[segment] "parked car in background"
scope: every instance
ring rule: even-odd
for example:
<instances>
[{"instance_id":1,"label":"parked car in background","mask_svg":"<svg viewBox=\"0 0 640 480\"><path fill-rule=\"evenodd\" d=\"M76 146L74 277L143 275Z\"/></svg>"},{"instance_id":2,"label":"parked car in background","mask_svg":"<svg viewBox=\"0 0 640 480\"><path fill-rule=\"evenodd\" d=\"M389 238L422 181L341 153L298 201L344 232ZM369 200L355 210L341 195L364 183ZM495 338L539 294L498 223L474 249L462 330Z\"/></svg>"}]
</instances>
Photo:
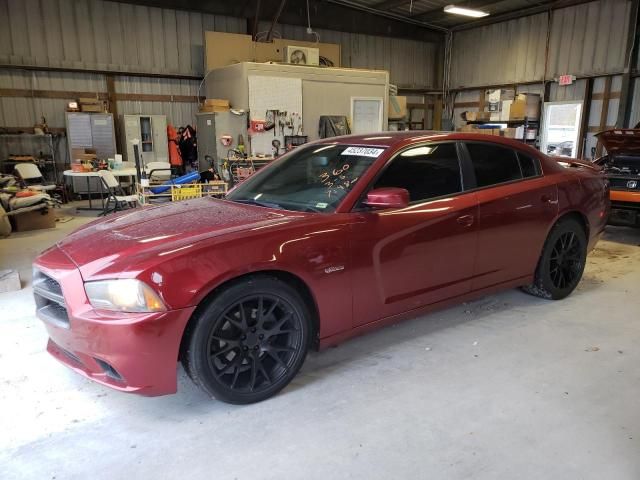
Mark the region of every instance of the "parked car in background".
<instances>
[{"instance_id":1,"label":"parked car in background","mask_svg":"<svg viewBox=\"0 0 640 480\"><path fill-rule=\"evenodd\" d=\"M551 143L547 145L547 154L552 156L556 156L571 157L573 153L574 145L574 141L566 141L558 143Z\"/></svg>"},{"instance_id":2,"label":"parked car in background","mask_svg":"<svg viewBox=\"0 0 640 480\"><path fill-rule=\"evenodd\" d=\"M608 222L613 225L640 227L640 129L618 129L600 132L596 136L606 150L606 154L593 162L603 168L610 183L611 211Z\"/></svg>"},{"instance_id":3,"label":"parked car in background","mask_svg":"<svg viewBox=\"0 0 640 480\"><path fill-rule=\"evenodd\" d=\"M127 212L86 225L40 255L34 263L34 290L38 316L44 321L49 335L48 352L80 374L117 390L159 396L177 391L176 364L181 361L192 380L210 395L230 403L249 403L266 399L284 388L298 372L310 348L326 348L361 333L450 304L516 286L545 299L562 299L571 293L581 279L588 251L594 247L605 225L610 202L605 177L592 166L568 162L565 168L555 160L516 140L470 133L386 132L378 134L329 138L297 148L244 181L223 200L205 198Z\"/></svg>"}]
</instances>

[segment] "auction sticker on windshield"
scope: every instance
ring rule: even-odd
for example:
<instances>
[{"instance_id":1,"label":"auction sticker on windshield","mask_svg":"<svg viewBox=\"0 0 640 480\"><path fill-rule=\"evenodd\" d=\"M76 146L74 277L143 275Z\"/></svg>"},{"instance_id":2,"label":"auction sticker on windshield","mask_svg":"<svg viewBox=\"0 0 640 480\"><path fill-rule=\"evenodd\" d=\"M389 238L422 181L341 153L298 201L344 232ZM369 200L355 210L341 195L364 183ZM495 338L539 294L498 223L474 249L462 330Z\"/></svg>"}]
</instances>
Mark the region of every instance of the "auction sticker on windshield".
<instances>
[{"instance_id":1,"label":"auction sticker on windshield","mask_svg":"<svg viewBox=\"0 0 640 480\"><path fill-rule=\"evenodd\" d=\"M357 147L352 146L345 149L340 155L346 155L361 156L377 158L385 150L381 148Z\"/></svg>"}]
</instances>

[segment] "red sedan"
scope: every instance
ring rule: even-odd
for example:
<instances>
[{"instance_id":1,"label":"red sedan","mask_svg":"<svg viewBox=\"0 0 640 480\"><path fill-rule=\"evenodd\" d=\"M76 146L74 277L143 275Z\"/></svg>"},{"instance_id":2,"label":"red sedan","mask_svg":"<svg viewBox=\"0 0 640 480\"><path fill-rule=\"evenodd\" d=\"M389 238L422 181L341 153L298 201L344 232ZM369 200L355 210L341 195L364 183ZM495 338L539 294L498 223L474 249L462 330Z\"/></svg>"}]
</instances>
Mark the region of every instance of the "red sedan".
<instances>
[{"instance_id":1,"label":"red sedan","mask_svg":"<svg viewBox=\"0 0 640 480\"><path fill-rule=\"evenodd\" d=\"M593 167L577 163L562 164L521 143L498 137L462 133L407 132L328 139L298 148L249 178L222 200L206 198L128 212L88 224L39 256L34 265L34 291L38 313L49 333L48 351L63 363L87 377L114 388L147 395L175 393L177 362L181 361L192 380L212 396L231 403L249 403L269 398L288 384L300 368L309 348L324 348L364 332L449 304L516 286L547 299L560 299L571 293L581 279L588 250L593 248L605 225L609 208L609 191L605 177Z\"/></svg>"}]
</instances>

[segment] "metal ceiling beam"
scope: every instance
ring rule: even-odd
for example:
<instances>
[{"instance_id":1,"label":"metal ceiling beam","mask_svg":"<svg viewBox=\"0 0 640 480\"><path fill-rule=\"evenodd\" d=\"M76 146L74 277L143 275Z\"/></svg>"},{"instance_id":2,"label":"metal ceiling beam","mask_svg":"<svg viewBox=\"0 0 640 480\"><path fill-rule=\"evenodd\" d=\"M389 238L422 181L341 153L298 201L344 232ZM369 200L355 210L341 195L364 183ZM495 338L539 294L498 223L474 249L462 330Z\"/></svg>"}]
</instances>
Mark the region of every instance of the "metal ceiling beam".
<instances>
[{"instance_id":1,"label":"metal ceiling beam","mask_svg":"<svg viewBox=\"0 0 640 480\"><path fill-rule=\"evenodd\" d=\"M364 7L350 0L309 0L312 27L344 32L366 34L411 39L434 43L443 42L445 28L432 27L422 22L414 21L405 17ZM122 3L129 3L157 7L229 16L253 20L256 14L256 2L249 2L218 0L116 0ZM307 25L306 1L287 2L282 12L279 23L303 26ZM280 4L280 0L262 0L259 14L260 20L271 21ZM372 15L362 15L363 11Z\"/></svg>"},{"instance_id":2,"label":"metal ceiling beam","mask_svg":"<svg viewBox=\"0 0 640 480\"><path fill-rule=\"evenodd\" d=\"M450 32L447 28L429 24L423 21L413 19L403 15L384 11L362 5L351 0L324 0L328 2L346 6L354 9L373 14L373 15L391 19L411 25L416 25L430 30L436 32L446 33Z\"/></svg>"},{"instance_id":3,"label":"metal ceiling beam","mask_svg":"<svg viewBox=\"0 0 640 480\"><path fill-rule=\"evenodd\" d=\"M390 10L410 3L412 0L386 0L372 5L373 9L384 11Z\"/></svg>"},{"instance_id":4,"label":"metal ceiling beam","mask_svg":"<svg viewBox=\"0 0 640 480\"><path fill-rule=\"evenodd\" d=\"M273 31L279 19L287 0L281 0L280 4L274 16L266 37L266 42L270 42L272 38ZM259 13L257 10L256 17L257 18L259 17Z\"/></svg>"},{"instance_id":5,"label":"metal ceiling beam","mask_svg":"<svg viewBox=\"0 0 640 480\"><path fill-rule=\"evenodd\" d=\"M557 0L543 5L539 5L514 11L496 15L494 15L452 27L452 31L458 31L465 30L482 26L506 21L546 12L546 11L559 9L590 2L594 0Z\"/></svg>"}]
</instances>

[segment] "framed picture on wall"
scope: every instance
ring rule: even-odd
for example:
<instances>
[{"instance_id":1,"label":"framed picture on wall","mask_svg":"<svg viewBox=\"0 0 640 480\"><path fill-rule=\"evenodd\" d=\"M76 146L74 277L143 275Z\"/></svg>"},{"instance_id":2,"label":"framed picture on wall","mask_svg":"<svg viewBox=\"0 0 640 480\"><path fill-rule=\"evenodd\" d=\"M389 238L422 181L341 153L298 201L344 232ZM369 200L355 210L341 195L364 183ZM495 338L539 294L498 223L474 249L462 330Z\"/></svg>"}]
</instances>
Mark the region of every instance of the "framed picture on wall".
<instances>
[{"instance_id":1,"label":"framed picture on wall","mask_svg":"<svg viewBox=\"0 0 640 480\"><path fill-rule=\"evenodd\" d=\"M384 101L382 97L351 97L351 129L353 134L363 134L376 133L383 130Z\"/></svg>"}]
</instances>

